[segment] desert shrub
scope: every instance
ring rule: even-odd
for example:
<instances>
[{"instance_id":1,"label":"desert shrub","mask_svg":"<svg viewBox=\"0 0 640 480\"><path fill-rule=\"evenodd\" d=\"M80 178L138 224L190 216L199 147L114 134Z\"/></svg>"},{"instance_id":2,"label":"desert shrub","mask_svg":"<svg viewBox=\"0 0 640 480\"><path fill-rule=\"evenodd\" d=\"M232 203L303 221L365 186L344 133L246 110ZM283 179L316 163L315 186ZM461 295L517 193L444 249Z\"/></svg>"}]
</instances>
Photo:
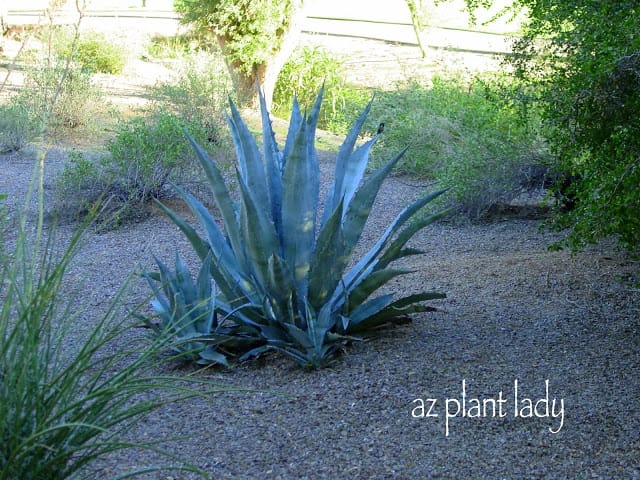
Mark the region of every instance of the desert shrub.
<instances>
[{"instance_id":1,"label":"desert shrub","mask_svg":"<svg viewBox=\"0 0 640 480\"><path fill-rule=\"evenodd\" d=\"M101 101L101 91L92 84L90 74L82 70L78 64L59 61L50 62L45 60L28 69L25 73L25 89L18 95L18 100L30 113L32 119L43 128L52 132L60 128L75 128L81 126L89 127L97 113L104 107Z\"/></svg>"},{"instance_id":2,"label":"desert shrub","mask_svg":"<svg viewBox=\"0 0 640 480\"><path fill-rule=\"evenodd\" d=\"M402 156L402 151L365 179L364 174L375 138L355 147L369 108L362 113L347 136L337 156L333 184L323 206L319 206L319 169L314 143L322 96L321 92L308 115L302 115L298 103L294 102L288 135L283 150L277 145L265 104L262 98L263 146L261 150L232 103L230 125L238 159L236 201L218 167L195 140L191 142L207 175L223 229L204 205L186 192L179 191L203 227L197 231L166 206L161 207L188 238L202 263L195 281L177 254L174 271L158 260L159 272L145 274L156 298L153 303L159 318L158 324L149 318L148 323L159 332L168 332L175 336L177 353L201 363L227 363L229 358L245 359L269 350L280 351L302 366L318 368L332 363L345 345L387 324L405 321L410 313L430 311L424 301L444 297L442 293L430 292L374 295L392 278L412 272L405 268L392 266L396 260L422 252L405 246L414 234L440 217L444 212L430 216L417 215L425 206L442 192L426 195L405 208L381 235L378 241L360 259L352 257L382 182ZM212 290L214 280L218 293Z\"/></svg>"},{"instance_id":3,"label":"desert shrub","mask_svg":"<svg viewBox=\"0 0 640 480\"><path fill-rule=\"evenodd\" d=\"M598 1L571 0L516 0L511 7L524 9L526 17L522 25L523 34L514 45L515 55L510 58L516 76L540 89L538 100L542 106L546 136L557 161L558 169L579 180L571 187L576 209L559 211L555 227L569 227L564 245L576 249L610 236L617 238L625 249L636 254L640 251L639 215L640 191L638 187L638 132L640 128L637 111L638 103L638 53L640 49L640 7L637 1L604 0ZM473 4L481 3L474 0L467 1Z\"/></svg>"},{"instance_id":4,"label":"desert shrub","mask_svg":"<svg viewBox=\"0 0 640 480\"><path fill-rule=\"evenodd\" d=\"M318 123L319 127L332 132L341 134L347 132L353 119L368 101L370 95L362 90L348 84L344 78L345 67L342 59L320 47L303 46L294 52L279 74L274 93L273 104L273 113L285 119L294 97L298 99L301 105L311 106L319 89L324 85L326 91L324 108L320 115Z\"/></svg>"},{"instance_id":5,"label":"desert shrub","mask_svg":"<svg viewBox=\"0 0 640 480\"><path fill-rule=\"evenodd\" d=\"M148 345L132 336L133 318L122 314L124 288L114 293L112 305L103 313L86 311L78 300L80 290L72 285L66 272L81 249L86 223L65 244L51 229L48 237L44 232L42 190L39 190L37 225L27 225L25 213L17 223L16 241L9 254L3 257L0 267L0 395L0 480L39 479L64 480L87 472L95 461L115 451L131 448L159 451L157 443L129 440L130 428L147 414L165 404L196 395L182 379L159 375L152 370L159 352L166 347L166 341L157 336L158 343ZM88 321L94 315L95 324L84 333L76 327ZM166 470L149 466L137 473ZM166 469L195 471L194 467ZM151 390L154 395L140 395Z\"/></svg>"},{"instance_id":6,"label":"desert shrub","mask_svg":"<svg viewBox=\"0 0 640 480\"><path fill-rule=\"evenodd\" d=\"M564 166L577 174L568 193L574 202L574 208L557 217L553 225L557 228L573 227L564 244L576 250L607 236L617 236L619 243L632 253L640 253L640 195L637 190L640 183L640 121L637 113L640 109L640 50L617 60L611 71L601 76L591 87L580 94L576 100L572 116L574 142L571 146L573 157L564 157Z\"/></svg>"},{"instance_id":7,"label":"desert shrub","mask_svg":"<svg viewBox=\"0 0 640 480\"><path fill-rule=\"evenodd\" d=\"M28 144L37 132L34 122L26 105L21 102L11 99L8 103L0 105L0 153L5 153L18 151Z\"/></svg>"},{"instance_id":8,"label":"desert shrub","mask_svg":"<svg viewBox=\"0 0 640 480\"><path fill-rule=\"evenodd\" d=\"M200 35L196 32L186 32L188 33L178 34L171 36L157 35L151 38L150 42L146 46L146 50L149 57L160 59L182 59L201 52L219 52L219 48L215 42L211 38L204 35ZM229 74L225 68L225 75Z\"/></svg>"},{"instance_id":9,"label":"desert shrub","mask_svg":"<svg viewBox=\"0 0 640 480\"><path fill-rule=\"evenodd\" d=\"M82 217L94 203L99 202L105 207L99 220L113 226L129 221L146 217L149 212L149 201L153 198L159 198L167 193L166 187L169 181L183 183L194 169L195 155L185 141L184 128L201 141L207 143L207 131L200 125L186 122L171 114L166 113L144 118L136 117L119 124L114 138L107 142L106 148L109 154L91 157L78 153L72 153L69 161L56 180L56 211L67 216L71 214Z\"/></svg>"},{"instance_id":10,"label":"desert shrub","mask_svg":"<svg viewBox=\"0 0 640 480\"><path fill-rule=\"evenodd\" d=\"M56 55L64 59L71 59L80 66L82 70L94 73L118 74L122 72L126 64L127 56L123 45L113 41L101 32L91 31L83 32L76 38L75 32L69 29L59 29L54 36L53 45Z\"/></svg>"},{"instance_id":11,"label":"desert shrub","mask_svg":"<svg viewBox=\"0 0 640 480\"><path fill-rule=\"evenodd\" d=\"M436 77L429 86L414 81L390 91L380 92L371 116L385 123L384 136L377 152L384 157L404 144L411 144L412 147L399 167L401 171L433 180L451 189L451 196L466 213L474 217L481 215L494 204L509 201L518 193L527 167L546 162L546 149L538 134L539 124L535 112L531 111L525 116L514 101L508 101L519 92L514 86L504 85L493 79L475 80L467 83L458 77L446 78ZM375 132L376 123L372 123L368 128Z\"/></svg>"},{"instance_id":12,"label":"desert shrub","mask_svg":"<svg viewBox=\"0 0 640 480\"><path fill-rule=\"evenodd\" d=\"M193 125L200 125L207 130L207 137L210 143L214 143L222 150L226 149L230 143L224 120L224 107L231 84L223 59L220 53L214 50L213 52L203 52L185 57L185 62L173 80L160 82L150 88L150 95L153 100L151 108L152 112L162 112L169 111Z\"/></svg>"}]
</instances>

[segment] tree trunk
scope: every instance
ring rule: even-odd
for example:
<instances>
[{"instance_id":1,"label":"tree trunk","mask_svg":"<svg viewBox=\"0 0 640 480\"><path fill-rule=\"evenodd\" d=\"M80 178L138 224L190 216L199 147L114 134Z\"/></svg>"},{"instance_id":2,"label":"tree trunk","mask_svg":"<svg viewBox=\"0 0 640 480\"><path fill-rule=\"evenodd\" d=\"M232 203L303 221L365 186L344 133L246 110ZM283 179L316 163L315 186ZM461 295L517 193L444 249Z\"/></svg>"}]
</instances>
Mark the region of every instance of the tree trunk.
<instances>
[{"instance_id":1,"label":"tree trunk","mask_svg":"<svg viewBox=\"0 0 640 480\"><path fill-rule=\"evenodd\" d=\"M267 107L271 108L275 88L278 75L297 46L299 42L301 30L301 22L305 15L304 9L301 5L293 15L289 28L284 35L281 47L268 62L260 64L254 66L253 70L249 75L243 67L247 68L238 62L232 62L226 61L239 103L252 108L258 108L258 86L263 90ZM218 41L224 54L226 38L218 36Z\"/></svg>"}]
</instances>

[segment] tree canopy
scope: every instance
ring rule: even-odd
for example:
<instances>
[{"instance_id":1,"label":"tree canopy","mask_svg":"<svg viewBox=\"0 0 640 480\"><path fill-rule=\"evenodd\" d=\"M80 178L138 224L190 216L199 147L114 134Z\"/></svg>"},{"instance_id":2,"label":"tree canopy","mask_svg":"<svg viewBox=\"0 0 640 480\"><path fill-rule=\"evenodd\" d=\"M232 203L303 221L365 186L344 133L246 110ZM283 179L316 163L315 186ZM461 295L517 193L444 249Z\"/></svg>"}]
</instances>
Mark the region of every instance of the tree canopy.
<instances>
[{"instance_id":1,"label":"tree canopy","mask_svg":"<svg viewBox=\"0 0 640 480\"><path fill-rule=\"evenodd\" d=\"M522 9L527 13L522 36L514 44L515 55L511 61L517 77L535 88L537 101L542 104L547 127L546 135L557 158L557 167L575 180L568 193L576 198L576 208L557 217L553 226L572 228L566 244L576 249L611 235L616 236L629 251L638 253L640 244L640 118L640 0L515 0L507 11ZM491 6L491 0L465 0L470 10Z\"/></svg>"},{"instance_id":2,"label":"tree canopy","mask_svg":"<svg viewBox=\"0 0 640 480\"><path fill-rule=\"evenodd\" d=\"M174 0L174 5L177 12L181 14L184 22L193 24L198 29L215 35L222 49L240 99L254 98L256 83L260 83L265 90L265 96L270 100L277 75L295 46L298 30L297 23L302 4L302 0Z\"/></svg>"}]
</instances>

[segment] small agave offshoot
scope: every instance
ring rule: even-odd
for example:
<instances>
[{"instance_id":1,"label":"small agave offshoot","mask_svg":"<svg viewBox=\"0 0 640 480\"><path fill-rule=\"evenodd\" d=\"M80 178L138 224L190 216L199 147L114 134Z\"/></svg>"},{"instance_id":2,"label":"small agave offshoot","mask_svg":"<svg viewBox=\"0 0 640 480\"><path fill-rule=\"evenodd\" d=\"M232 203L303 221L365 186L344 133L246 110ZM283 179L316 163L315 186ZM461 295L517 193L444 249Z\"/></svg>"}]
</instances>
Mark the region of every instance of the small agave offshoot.
<instances>
[{"instance_id":1,"label":"small agave offshoot","mask_svg":"<svg viewBox=\"0 0 640 480\"><path fill-rule=\"evenodd\" d=\"M346 344L382 325L403 319L409 314L432 309L421 302L445 297L443 293L427 292L397 297L392 292L374 296L375 292L393 278L412 271L390 266L397 259L424 252L405 246L413 235L445 214L417 215L425 205L443 193L439 191L422 197L402 210L371 248L359 260L351 258L383 181L403 155L404 151L365 177L369 154L378 136L356 147L356 142L370 108L371 102L354 124L337 154L333 183L324 202L322 218L318 218L320 174L315 146L315 132L322 100L322 89L309 114L302 115L298 102L294 100L286 142L282 149L277 145L264 99L260 97L262 118L263 144L261 150L232 101L228 120L237 156L237 195L232 196L220 170L204 149L188 136L205 171L222 224L218 224L206 207L186 191L175 187L201 224L203 236L167 206L160 206L186 236L202 261L197 280L193 280L178 255L174 273L158 260L160 272L146 275L156 297L153 304L160 318L157 328L175 335L177 353L191 356L201 363L215 362L225 364L230 356L245 359L269 350L279 350L303 366L318 367L331 363Z\"/></svg>"}]
</instances>

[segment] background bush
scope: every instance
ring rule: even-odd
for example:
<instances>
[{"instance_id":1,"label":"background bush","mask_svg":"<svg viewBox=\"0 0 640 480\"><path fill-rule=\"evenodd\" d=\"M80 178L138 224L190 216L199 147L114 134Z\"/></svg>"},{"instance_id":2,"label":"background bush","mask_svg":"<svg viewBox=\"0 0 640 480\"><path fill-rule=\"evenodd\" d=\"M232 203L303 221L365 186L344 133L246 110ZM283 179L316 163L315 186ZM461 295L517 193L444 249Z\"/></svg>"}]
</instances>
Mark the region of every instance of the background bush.
<instances>
[{"instance_id":1,"label":"background bush","mask_svg":"<svg viewBox=\"0 0 640 480\"><path fill-rule=\"evenodd\" d=\"M627 250L638 254L640 247L640 190L637 185L640 180L639 144L640 118L637 113L640 90L638 57L640 50L640 6L637 1L602 0L597 2L581 0L517 0L514 5L526 8L527 20L523 26L524 35L515 45L516 56L512 57L516 75L540 90L538 101L542 106L546 129L545 133L556 157L558 169L581 179L571 187L577 201L575 210L567 212L560 211L554 226L571 228L565 244L576 250L610 235L616 237Z\"/></svg>"},{"instance_id":2,"label":"background bush","mask_svg":"<svg viewBox=\"0 0 640 480\"><path fill-rule=\"evenodd\" d=\"M121 74L126 64L127 58L124 46L113 41L101 32L91 31L81 32L77 39L74 31L66 28L56 30L53 39L53 45L56 55L63 59L70 58L79 65L82 70L93 73Z\"/></svg>"},{"instance_id":3,"label":"background bush","mask_svg":"<svg viewBox=\"0 0 640 480\"><path fill-rule=\"evenodd\" d=\"M6 153L18 151L24 147L33 137L37 133L35 123L28 108L24 103L14 99L4 104L0 105L0 153Z\"/></svg>"},{"instance_id":4,"label":"background bush","mask_svg":"<svg viewBox=\"0 0 640 480\"><path fill-rule=\"evenodd\" d=\"M101 202L106 208L102 213L100 220L112 226L139 218L144 218L149 213L148 204L152 198L162 198L166 193L167 182L172 181L184 185L191 178L195 163L195 155L185 138L183 127L206 145L208 132L201 125L185 121L169 112L145 117L136 117L122 123L117 128L115 137L106 143L108 154L89 156L78 153L70 155L70 160L56 180L55 210L65 216L82 216L95 202Z\"/></svg>"},{"instance_id":5,"label":"background bush","mask_svg":"<svg viewBox=\"0 0 640 480\"><path fill-rule=\"evenodd\" d=\"M26 70L24 88L17 97L17 101L28 110L33 121L38 125L52 133L61 128L75 128L81 126L89 127L93 125L93 120L104 108L100 89L94 86L91 81L91 75L74 62L68 63L59 60L43 60Z\"/></svg>"},{"instance_id":6,"label":"background bush","mask_svg":"<svg viewBox=\"0 0 640 480\"><path fill-rule=\"evenodd\" d=\"M519 90L512 85L506 85L494 78L467 80L455 77L435 77L430 85L413 80L390 91L379 91L372 107L371 117L376 120L368 126L372 135L380 122L385 122L385 131L375 153L384 159L408 145L411 146L398 171L435 181L452 189L451 194L463 211L473 217L481 216L494 204L511 201L519 192L527 167L546 162L546 148L538 135L539 121L533 111L525 117L515 101L510 101Z\"/></svg>"},{"instance_id":7,"label":"background bush","mask_svg":"<svg viewBox=\"0 0 640 480\"><path fill-rule=\"evenodd\" d=\"M320 88L325 84L325 93L323 106L318 123L320 128L339 134L346 133L354 120L370 98L370 93L350 85L344 79L345 67L342 59L320 47L314 47L304 46L297 49L292 55L279 74L274 93L272 110L275 115L288 120L288 116L294 96L296 96L301 105L311 107Z\"/></svg>"},{"instance_id":8,"label":"background bush","mask_svg":"<svg viewBox=\"0 0 640 480\"><path fill-rule=\"evenodd\" d=\"M214 143L222 150L226 147L230 147L230 140L224 117L224 110L231 87L231 81L224 65L224 61L220 53L215 49L211 51L205 51L185 56L183 65L177 72L173 80L158 83L149 89L149 94L153 100L150 109L153 115L168 111L185 120L192 125L198 125L207 131L207 139L209 143Z\"/></svg>"}]
</instances>

